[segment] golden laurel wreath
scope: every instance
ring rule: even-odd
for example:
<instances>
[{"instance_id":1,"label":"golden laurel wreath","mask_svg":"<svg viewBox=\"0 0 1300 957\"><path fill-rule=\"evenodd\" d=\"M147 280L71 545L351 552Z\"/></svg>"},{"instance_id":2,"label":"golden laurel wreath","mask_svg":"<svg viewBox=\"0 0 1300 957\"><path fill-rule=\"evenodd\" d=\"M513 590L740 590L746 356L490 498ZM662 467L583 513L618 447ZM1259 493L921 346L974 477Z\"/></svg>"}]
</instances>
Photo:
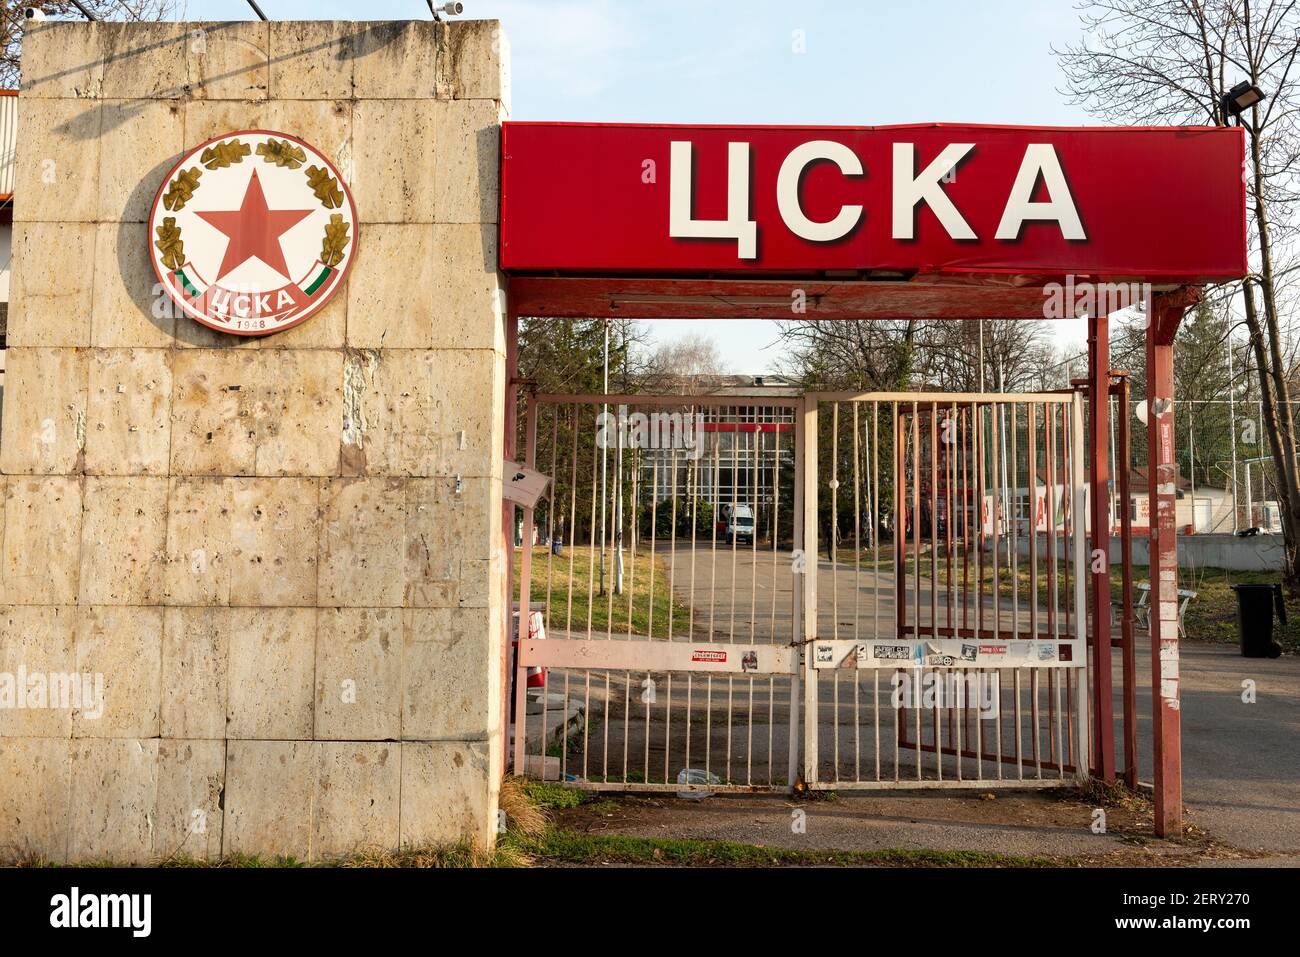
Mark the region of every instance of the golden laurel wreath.
<instances>
[{"instance_id":1,"label":"golden laurel wreath","mask_svg":"<svg viewBox=\"0 0 1300 957\"><path fill-rule=\"evenodd\" d=\"M270 138L256 146L256 153L265 162L280 168L299 169L307 161L305 150L290 141ZM350 241L349 226L340 213L334 213L325 227L320 261L331 269L339 264ZM162 255L163 264L173 271L183 267L185 260L181 230L174 217L164 217L163 224L156 228L157 238L155 244ZM253 152L249 145L235 138L206 148L200 156L200 163L208 170L223 169L240 163ZM180 211L191 200L199 187L203 171L196 166L179 172L170 184L162 200L165 210ZM345 196L337 181L325 167L309 166L304 173L313 193L326 209L341 209Z\"/></svg>"}]
</instances>

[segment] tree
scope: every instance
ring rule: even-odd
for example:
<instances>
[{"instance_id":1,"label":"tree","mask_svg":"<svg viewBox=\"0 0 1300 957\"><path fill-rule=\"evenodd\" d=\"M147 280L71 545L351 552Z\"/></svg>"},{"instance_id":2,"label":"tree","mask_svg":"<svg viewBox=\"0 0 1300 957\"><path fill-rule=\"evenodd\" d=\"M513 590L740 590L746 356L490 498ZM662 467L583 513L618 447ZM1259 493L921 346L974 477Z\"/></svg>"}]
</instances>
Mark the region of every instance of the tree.
<instances>
[{"instance_id":1,"label":"tree","mask_svg":"<svg viewBox=\"0 0 1300 957\"><path fill-rule=\"evenodd\" d=\"M4 45L3 54L0 58L0 88L18 89L20 78L20 61L22 38L26 23L25 9L38 8L50 18L83 18L75 5L67 0L0 0L3 14L0 18L0 35ZM99 20L157 21L170 19L182 11L183 4L175 0L82 0L82 5Z\"/></svg>"},{"instance_id":2,"label":"tree","mask_svg":"<svg viewBox=\"0 0 1300 957\"><path fill-rule=\"evenodd\" d=\"M808 388L886 390L906 387L914 371L917 336L922 324L919 320L890 321L884 320L799 320L779 323L780 339L789 349L786 369Z\"/></svg>"},{"instance_id":3,"label":"tree","mask_svg":"<svg viewBox=\"0 0 1300 957\"><path fill-rule=\"evenodd\" d=\"M1300 588L1300 472L1290 387L1283 295L1295 268L1284 261L1297 224L1293 215L1300 169L1300 75L1300 11L1295 0L1091 0L1080 7L1086 38L1057 52L1072 100L1107 121L1152 124L1242 125L1247 145L1245 170L1252 270L1240 287L1242 307L1257 371L1267 436L1278 476L1277 488L1286 547L1287 579L1292 588ZM1222 97L1239 81L1248 81L1266 92L1267 98L1235 118L1226 113Z\"/></svg>"},{"instance_id":4,"label":"tree","mask_svg":"<svg viewBox=\"0 0 1300 957\"><path fill-rule=\"evenodd\" d=\"M698 394L710 392L719 376L726 374L728 370L715 341L707 336L691 333L672 341L661 344L650 357L642 374L642 384L647 391L687 394Z\"/></svg>"},{"instance_id":5,"label":"tree","mask_svg":"<svg viewBox=\"0 0 1300 957\"><path fill-rule=\"evenodd\" d=\"M924 383L949 391L976 392L980 391L1001 392L1027 391L1046 387L1049 382L1055 385L1058 357L1052 342L1051 324L1035 320L945 320L925 324L919 356ZM980 367L982 350L984 363L983 376ZM984 346L981 351L981 326Z\"/></svg>"}]
</instances>

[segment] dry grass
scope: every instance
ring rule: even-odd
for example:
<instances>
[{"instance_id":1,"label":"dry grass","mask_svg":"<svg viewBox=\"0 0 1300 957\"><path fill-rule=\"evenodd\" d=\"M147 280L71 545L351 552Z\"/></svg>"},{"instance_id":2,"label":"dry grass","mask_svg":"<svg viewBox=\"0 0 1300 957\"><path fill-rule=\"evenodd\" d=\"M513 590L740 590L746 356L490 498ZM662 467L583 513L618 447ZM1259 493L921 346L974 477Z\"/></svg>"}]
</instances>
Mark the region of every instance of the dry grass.
<instances>
[{"instance_id":1,"label":"dry grass","mask_svg":"<svg viewBox=\"0 0 1300 957\"><path fill-rule=\"evenodd\" d=\"M634 557L629 548L624 551L624 594L613 596L600 594L600 548L565 546L564 555L554 556L546 547L535 547L532 552L530 601L546 603L550 594L550 613L546 624L550 631L570 630L576 634L586 634L590 619L591 632L603 635L609 629L616 635L627 634L630 623L633 634L668 637L670 615L673 635L685 635L690 629L690 611L686 603L671 595L669 569L665 559L652 556L641 546ZM513 561L515 576L520 574L520 552L516 550ZM653 572L653 600L651 594Z\"/></svg>"}]
</instances>

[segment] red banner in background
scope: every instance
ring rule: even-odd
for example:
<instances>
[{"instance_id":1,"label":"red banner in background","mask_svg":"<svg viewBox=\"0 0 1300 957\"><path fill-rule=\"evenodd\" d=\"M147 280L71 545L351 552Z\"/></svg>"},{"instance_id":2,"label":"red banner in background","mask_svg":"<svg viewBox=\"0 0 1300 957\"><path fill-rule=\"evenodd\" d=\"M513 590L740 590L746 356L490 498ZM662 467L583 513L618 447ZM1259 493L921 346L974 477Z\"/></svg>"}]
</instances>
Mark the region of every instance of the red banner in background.
<instances>
[{"instance_id":1,"label":"red banner in background","mask_svg":"<svg viewBox=\"0 0 1300 957\"><path fill-rule=\"evenodd\" d=\"M1182 283L1232 279L1246 272L1244 132L1234 128L1048 128L936 125L873 128L727 127L568 124L507 122L503 134L500 262L507 270L664 275L832 274L829 278L954 273L1119 277Z\"/></svg>"}]
</instances>

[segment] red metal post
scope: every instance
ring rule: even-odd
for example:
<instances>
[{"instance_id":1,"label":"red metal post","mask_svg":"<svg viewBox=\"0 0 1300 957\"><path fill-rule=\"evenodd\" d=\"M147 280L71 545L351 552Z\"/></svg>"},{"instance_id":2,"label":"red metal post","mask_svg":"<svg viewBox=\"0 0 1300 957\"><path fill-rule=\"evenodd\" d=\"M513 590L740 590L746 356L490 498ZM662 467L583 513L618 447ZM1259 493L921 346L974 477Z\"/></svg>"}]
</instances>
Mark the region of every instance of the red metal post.
<instances>
[{"instance_id":1,"label":"red metal post","mask_svg":"<svg viewBox=\"0 0 1300 957\"><path fill-rule=\"evenodd\" d=\"M1150 622L1152 680L1155 830L1160 837L1182 833L1181 750L1176 513L1177 468L1174 427L1173 340L1187 302L1187 296L1157 296L1150 304L1146 346L1148 409L1149 536L1151 600Z\"/></svg>"},{"instance_id":2,"label":"red metal post","mask_svg":"<svg viewBox=\"0 0 1300 957\"><path fill-rule=\"evenodd\" d=\"M1090 317L1088 341L1091 487L1089 492L1092 539L1090 562L1092 569L1092 619L1094 662L1093 702L1094 722L1094 773L1108 783L1115 780L1114 731L1110 610L1111 598L1109 550L1110 539L1109 488L1109 373L1108 315Z\"/></svg>"},{"instance_id":3,"label":"red metal post","mask_svg":"<svg viewBox=\"0 0 1300 957\"><path fill-rule=\"evenodd\" d=\"M1120 519L1120 541L1122 580L1121 603L1121 620L1123 701L1124 779L1129 788L1136 789L1137 780L1136 653L1134 643L1132 553L1132 517L1130 483L1132 452L1129 417L1129 383L1126 373L1120 373L1116 388L1117 404L1117 485Z\"/></svg>"}]
</instances>

